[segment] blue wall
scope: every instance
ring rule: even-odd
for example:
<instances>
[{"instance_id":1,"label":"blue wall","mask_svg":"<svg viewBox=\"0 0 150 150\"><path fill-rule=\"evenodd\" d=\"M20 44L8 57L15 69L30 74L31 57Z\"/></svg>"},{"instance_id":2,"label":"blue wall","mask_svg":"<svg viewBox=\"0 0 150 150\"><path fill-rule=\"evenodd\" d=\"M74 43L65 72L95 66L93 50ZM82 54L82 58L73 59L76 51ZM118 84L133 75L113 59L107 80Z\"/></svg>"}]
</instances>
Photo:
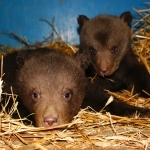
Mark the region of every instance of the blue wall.
<instances>
[{"instance_id":1,"label":"blue wall","mask_svg":"<svg viewBox=\"0 0 150 150\"><path fill-rule=\"evenodd\" d=\"M139 9L144 9L148 6L143 3L147 0L0 0L0 32L5 30L10 31L24 38L28 39L29 43L33 44L37 41L42 41L43 37L47 37L51 34L51 29L49 25L38 20L41 18L47 19L50 23L54 16L54 25L57 30L64 40L70 43L79 43L79 36L77 30L78 25L76 19L78 15L83 14L89 17L93 17L99 14L103 13L108 14L119 15L125 11L131 11L135 18L137 14L134 12L133 7ZM0 44L5 45L18 46L18 43L12 39L8 38L3 35L0 35Z\"/></svg>"}]
</instances>

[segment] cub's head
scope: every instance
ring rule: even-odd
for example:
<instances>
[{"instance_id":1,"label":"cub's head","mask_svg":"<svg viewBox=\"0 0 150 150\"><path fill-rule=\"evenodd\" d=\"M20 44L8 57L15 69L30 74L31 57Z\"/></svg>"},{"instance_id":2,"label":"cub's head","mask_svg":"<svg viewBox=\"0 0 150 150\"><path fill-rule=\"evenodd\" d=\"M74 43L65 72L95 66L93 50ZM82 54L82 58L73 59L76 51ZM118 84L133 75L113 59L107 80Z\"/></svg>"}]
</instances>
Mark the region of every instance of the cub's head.
<instances>
[{"instance_id":1,"label":"cub's head","mask_svg":"<svg viewBox=\"0 0 150 150\"><path fill-rule=\"evenodd\" d=\"M92 19L88 19L86 16L82 15L81 14L78 18L78 22L80 27L80 43L81 53L83 53L85 57L87 57L90 62L88 63L92 63L92 64L99 75L104 76L108 76L112 74L116 71L119 66L120 63L124 56L130 48L131 37L130 24L132 20L132 16L131 16L130 12L125 12L119 17L115 16L103 15L98 16Z\"/></svg>"},{"instance_id":2,"label":"cub's head","mask_svg":"<svg viewBox=\"0 0 150 150\"><path fill-rule=\"evenodd\" d=\"M18 89L18 95L22 101L22 102L29 112L34 114L36 126L43 126L47 127L55 125L58 125L70 122L73 118L79 111L86 91L86 84L87 80L84 74L84 71L79 67L77 62L73 58L59 52L55 50L43 49L38 49L34 50L26 50L21 52L17 57L18 69L17 75L16 86Z\"/></svg>"}]
</instances>

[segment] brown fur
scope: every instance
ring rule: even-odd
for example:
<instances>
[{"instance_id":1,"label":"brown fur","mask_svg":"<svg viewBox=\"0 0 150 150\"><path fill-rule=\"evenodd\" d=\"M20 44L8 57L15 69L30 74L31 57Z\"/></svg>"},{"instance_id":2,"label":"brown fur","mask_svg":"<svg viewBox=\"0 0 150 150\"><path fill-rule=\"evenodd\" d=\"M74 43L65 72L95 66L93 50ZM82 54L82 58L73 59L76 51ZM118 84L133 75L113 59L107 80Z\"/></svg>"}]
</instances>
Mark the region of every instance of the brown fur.
<instances>
[{"instance_id":1,"label":"brown fur","mask_svg":"<svg viewBox=\"0 0 150 150\"><path fill-rule=\"evenodd\" d=\"M34 50L28 50L22 51L16 55L17 61L17 65L16 65L18 69L14 69L14 72L9 72L6 65L4 70L6 74L4 80L8 86L12 85L16 94L18 94L20 100L30 113L34 113L35 122L37 126L48 126L61 124L70 122L72 120L73 116L77 114L80 109L80 107L84 98L86 85L86 79L83 71L72 58L55 50L41 49ZM7 77L11 73L15 73L14 79L10 81ZM7 58L3 60L5 65L6 60Z\"/></svg>"},{"instance_id":2,"label":"brown fur","mask_svg":"<svg viewBox=\"0 0 150 150\"><path fill-rule=\"evenodd\" d=\"M96 17L92 19L88 19L86 16L82 15L79 16L78 21L80 28L80 50L76 55L76 59L81 62L81 66L85 69L86 76L89 78L94 77L96 72L98 74L94 79L93 83L89 84L89 90L86 95L82 107L84 107L90 106L97 111L100 111L105 105L110 96L104 89L112 91L116 91L126 89L134 85L134 93L138 93L143 94L142 89L150 93L150 76L144 65L140 64L132 51L131 46L131 37L130 24L132 20L132 16L131 16L130 12L124 12L120 17L108 15L101 15ZM118 115L133 115L136 111L139 112L141 117L150 117L150 109L131 106L121 101L116 98L114 98L113 102L108 105L105 109L113 114Z\"/></svg>"},{"instance_id":3,"label":"brown fur","mask_svg":"<svg viewBox=\"0 0 150 150\"><path fill-rule=\"evenodd\" d=\"M98 74L104 76L108 76L114 73L117 69L120 63L120 62L129 49L130 47L131 32L129 27L127 23L124 22L123 18L119 18L115 16L113 16L102 15L90 20L85 20L80 34L81 50L83 49L87 51L88 55L90 50L91 52L90 56L91 60L91 61L95 68ZM113 47L117 49L117 52L113 51ZM103 72L103 70L107 70L107 72Z\"/></svg>"}]
</instances>

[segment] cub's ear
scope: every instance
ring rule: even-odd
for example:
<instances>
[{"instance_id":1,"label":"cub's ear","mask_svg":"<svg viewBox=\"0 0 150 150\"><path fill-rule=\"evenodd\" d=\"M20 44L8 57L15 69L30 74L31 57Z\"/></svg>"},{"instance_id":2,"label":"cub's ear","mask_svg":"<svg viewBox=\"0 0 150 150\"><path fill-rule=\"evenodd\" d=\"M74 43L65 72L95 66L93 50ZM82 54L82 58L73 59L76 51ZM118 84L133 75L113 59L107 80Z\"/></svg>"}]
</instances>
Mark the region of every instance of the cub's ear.
<instances>
[{"instance_id":1,"label":"cub's ear","mask_svg":"<svg viewBox=\"0 0 150 150\"><path fill-rule=\"evenodd\" d=\"M133 18L131 13L129 11L122 13L120 16L120 17L124 22L128 24L129 27L131 27L131 23Z\"/></svg>"},{"instance_id":2,"label":"cub's ear","mask_svg":"<svg viewBox=\"0 0 150 150\"><path fill-rule=\"evenodd\" d=\"M18 69L22 68L22 67L27 59L28 59L28 55L29 51L28 53L29 50L21 50L18 54L16 58L17 66Z\"/></svg>"},{"instance_id":3,"label":"cub's ear","mask_svg":"<svg viewBox=\"0 0 150 150\"><path fill-rule=\"evenodd\" d=\"M79 15L79 17L77 19L78 25L79 23L79 25L81 29L84 24L86 22L90 19L88 18L84 15Z\"/></svg>"},{"instance_id":4,"label":"cub's ear","mask_svg":"<svg viewBox=\"0 0 150 150\"><path fill-rule=\"evenodd\" d=\"M84 71L89 67L89 65L91 62L89 58L85 56L86 55L78 51L74 56L73 59L74 57L74 59L78 64Z\"/></svg>"}]
</instances>

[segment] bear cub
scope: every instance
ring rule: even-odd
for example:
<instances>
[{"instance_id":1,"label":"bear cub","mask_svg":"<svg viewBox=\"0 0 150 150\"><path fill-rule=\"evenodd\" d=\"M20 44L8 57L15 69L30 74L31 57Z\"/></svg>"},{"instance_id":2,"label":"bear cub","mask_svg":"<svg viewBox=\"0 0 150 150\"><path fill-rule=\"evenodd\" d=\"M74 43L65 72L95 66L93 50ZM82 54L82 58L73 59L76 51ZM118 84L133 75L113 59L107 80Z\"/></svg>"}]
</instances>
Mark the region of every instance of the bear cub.
<instances>
[{"instance_id":1,"label":"bear cub","mask_svg":"<svg viewBox=\"0 0 150 150\"><path fill-rule=\"evenodd\" d=\"M90 106L97 111L100 111L105 105L110 96L105 90L109 90L114 92L125 89L129 89L134 85L134 93L138 93L144 96L143 89L150 94L150 75L143 64L140 63L133 52L131 46L131 31L130 26L132 20L132 16L130 12L124 12L120 17L109 15L100 15L92 19L90 19L83 15L78 16L78 21L80 32L80 48L78 52L75 56L77 60L81 62L83 68L84 68L87 78L96 76L93 83L90 84L89 89L85 97L82 107ZM135 107L127 104L121 101L116 98L114 98L113 102L108 105L105 109L111 113L111 114L125 116L131 116L137 111L141 117L150 117L150 109L146 108Z\"/></svg>"},{"instance_id":2,"label":"bear cub","mask_svg":"<svg viewBox=\"0 0 150 150\"><path fill-rule=\"evenodd\" d=\"M38 48L35 50L23 50L19 52L15 52L7 55L4 59L4 72L5 74L3 79L5 83L3 92L11 93L10 86L14 87L13 88L13 93L18 95L19 106L18 107L19 111L23 118L30 114L33 114L36 126L43 126L47 127L55 125L58 125L70 122L80 109L85 94L87 79L83 70L74 59L56 50L43 48ZM5 99L1 100L4 104Z\"/></svg>"}]
</instances>

